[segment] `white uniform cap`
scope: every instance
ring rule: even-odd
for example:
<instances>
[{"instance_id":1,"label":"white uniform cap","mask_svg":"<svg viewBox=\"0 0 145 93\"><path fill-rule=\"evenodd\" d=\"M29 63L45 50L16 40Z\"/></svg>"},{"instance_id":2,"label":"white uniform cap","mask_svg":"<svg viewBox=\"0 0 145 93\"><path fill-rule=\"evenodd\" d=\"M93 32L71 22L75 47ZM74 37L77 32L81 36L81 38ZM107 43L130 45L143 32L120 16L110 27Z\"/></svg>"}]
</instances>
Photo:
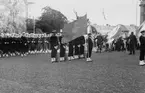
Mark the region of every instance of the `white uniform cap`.
<instances>
[{"instance_id":1,"label":"white uniform cap","mask_svg":"<svg viewBox=\"0 0 145 93\"><path fill-rule=\"evenodd\" d=\"M62 29L60 29L60 32L62 32Z\"/></svg>"}]
</instances>

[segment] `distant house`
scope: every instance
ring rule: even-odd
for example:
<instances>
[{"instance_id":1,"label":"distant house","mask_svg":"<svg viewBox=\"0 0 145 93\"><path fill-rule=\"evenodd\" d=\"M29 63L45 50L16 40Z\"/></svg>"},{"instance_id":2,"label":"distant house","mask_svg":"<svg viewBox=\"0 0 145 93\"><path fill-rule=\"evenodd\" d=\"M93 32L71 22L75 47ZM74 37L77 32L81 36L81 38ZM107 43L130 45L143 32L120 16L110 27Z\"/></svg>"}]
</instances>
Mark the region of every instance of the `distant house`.
<instances>
[{"instance_id":1,"label":"distant house","mask_svg":"<svg viewBox=\"0 0 145 93\"><path fill-rule=\"evenodd\" d=\"M115 26L110 26L98 25L94 24L93 26L95 27L97 31L103 35L104 35L113 30L114 27L115 29Z\"/></svg>"}]
</instances>

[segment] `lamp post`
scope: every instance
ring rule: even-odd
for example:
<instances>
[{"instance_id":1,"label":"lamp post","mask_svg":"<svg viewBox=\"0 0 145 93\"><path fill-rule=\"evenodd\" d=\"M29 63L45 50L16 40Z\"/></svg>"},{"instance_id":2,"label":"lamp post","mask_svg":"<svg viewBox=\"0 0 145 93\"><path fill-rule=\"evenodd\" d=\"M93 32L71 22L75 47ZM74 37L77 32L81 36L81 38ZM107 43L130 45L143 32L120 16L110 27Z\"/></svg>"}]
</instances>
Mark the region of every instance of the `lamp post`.
<instances>
[{"instance_id":1,"label":"lamp post","mask_svg":"<svg viewBox=\"0 0 145 93\"><path fill-rule=\"evenodd\" d=\"M142 24L145 19L145 0L140 0L140 6L139 4L140 8L140 24Z\"/></svg>"},{"instance_id":2,"label":"lamp post","mask_svg":"<svg viewBox=\"0 0 145 93\"><path fill-rule=\"evenodd\" d=\"M28 10L29 12L28 8L30 4L34 4L34 2L28 2L28 0L24 0L24 2L26 10L26 31L27 29L27 24L28 14Z\"/></svg>"},{"instance_id":3,"label":"lamp post","mask_svg":"<svg viewBox=\"0 0 145 93\"><path fill-rule=\"evenodd\" d=\"M33 33L35 33L35 19L33 15Z\"/></svg>"},{"instance_id":4,"label":"lamp post","mask_svg":"<svg viewBox=\"0 0 145 93\"><path fill-rule=\"evenodd\" d=\"M136 1L136 25L137 27L137 23L138 11L138 1Z\"/></svg>"}]
</instances>

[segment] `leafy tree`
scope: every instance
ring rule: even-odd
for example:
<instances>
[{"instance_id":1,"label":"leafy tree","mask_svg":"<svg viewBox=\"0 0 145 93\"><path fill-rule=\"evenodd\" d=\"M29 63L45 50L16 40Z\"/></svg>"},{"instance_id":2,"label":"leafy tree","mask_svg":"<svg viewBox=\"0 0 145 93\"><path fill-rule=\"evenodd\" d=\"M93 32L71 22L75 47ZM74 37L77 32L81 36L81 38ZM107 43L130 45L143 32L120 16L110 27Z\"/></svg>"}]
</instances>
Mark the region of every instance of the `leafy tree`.
<instances>
[{"instance_id":1,"label":"leafy tree","mask_svg":"<svg viewBox=\"0 0 145 93\"><path fill-rule=\"evenodd\" d=\"M22 17L19 16L23 13L21 12L24 12L23 7L21 2L17 0L0 0L0 4L4 6L4 9L1 10L0 21L2 24L3 22L3 27L0 28L1 30L1 32L10 33L20 33L24 31L26 31L25 26L25 19Z\"/></svg>"},{"instance_id":2,"label":"leafy tree","mask_svg":"<svg viewBox=\"0 0 145 93\"><path fill-rule=\"evenodd\" d=\"M60 28L61 30L64 26L64 24L68 22L66 17L59 11L53 9L47 6L42 9L43 11L43 12L40 18L39 19L38 21L37 19L36 26L36 27L41 29L43 32L47 33L51 33L52 30L60 31Z\"/></svg>"}]
</instances>

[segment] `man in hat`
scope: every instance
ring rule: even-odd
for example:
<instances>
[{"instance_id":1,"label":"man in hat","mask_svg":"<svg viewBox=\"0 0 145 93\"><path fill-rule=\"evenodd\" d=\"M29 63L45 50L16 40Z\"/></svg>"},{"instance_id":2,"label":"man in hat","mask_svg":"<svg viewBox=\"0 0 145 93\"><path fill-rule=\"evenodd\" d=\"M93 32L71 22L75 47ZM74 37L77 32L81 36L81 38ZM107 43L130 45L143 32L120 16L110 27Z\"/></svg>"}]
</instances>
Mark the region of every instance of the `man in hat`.
<instances>
[{"instance_id":1,"label":"man in hat","mask_svg":"<svg viewBox=\"0 0 145 93\"><path fill-rule=\"evenodd\" d=\"M87 35L84 35L85 41L85 49L87 60L85 61L90 62L93 60L91 58L93 46L92 33L91 35L92 31L91 26L89 21L87 24Z\"/></svg>"},{"instance_id":2,"label":"man in hat","mask_svg":"<svg viewBox=\"0 0 145 93\"><path fill-rule=\"evenodd\" d=\"M88 62L92 61L91 57L92 55L93 43L92 36L91 35L93 34L89 33L88 36L86 43L87 43L87 51L88 49L87 53L88 51L87 56L87 60Z\"/></svg>"},{"instance_id":3,"label":"man in hat","mask_svg":"<svg viewBox=\"0 0 145 93\"><path fill-rule=\"evenodd\" d=\"M139 61L140 59L139 64L140 66L145 65L144 59L145 53L145 30L141 31L141 36L139 37L140 49L140 54Z\"/></svg>"}]
</instances>

